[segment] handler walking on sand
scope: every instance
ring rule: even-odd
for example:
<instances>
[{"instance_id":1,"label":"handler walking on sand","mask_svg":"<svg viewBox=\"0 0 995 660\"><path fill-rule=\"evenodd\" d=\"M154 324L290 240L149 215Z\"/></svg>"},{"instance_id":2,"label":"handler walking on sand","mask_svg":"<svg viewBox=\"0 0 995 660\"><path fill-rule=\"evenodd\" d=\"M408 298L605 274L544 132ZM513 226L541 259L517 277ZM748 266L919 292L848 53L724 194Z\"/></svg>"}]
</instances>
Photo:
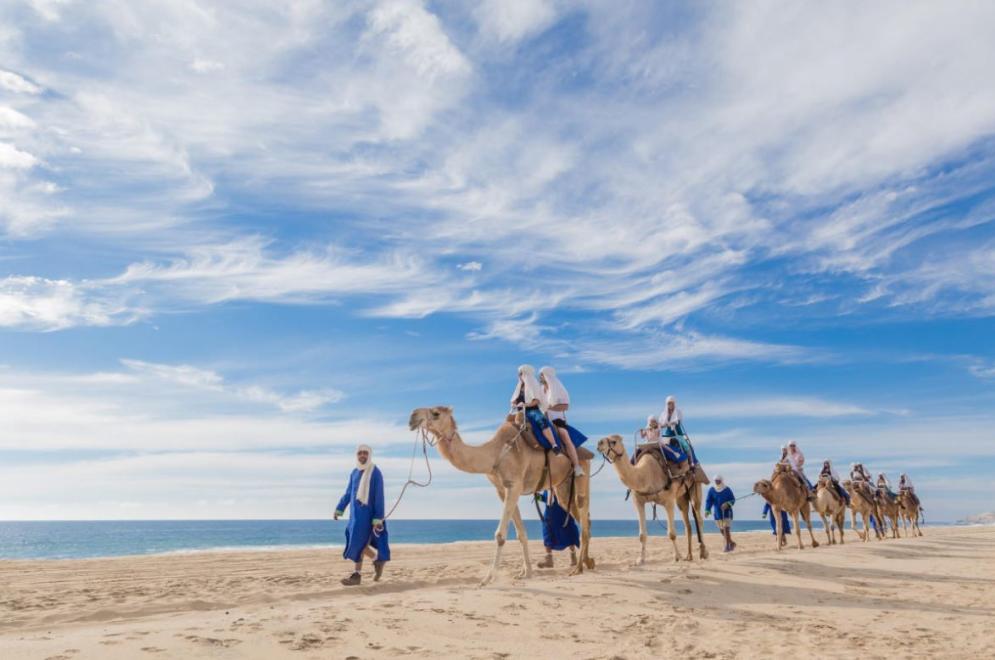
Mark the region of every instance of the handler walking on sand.
<instances>
[{"instance_id":1,"label":"handler walking on sand","mask_svg":"<svg viewBox=\"0 0 995 660\"><path fill-rule=\"evenodd\" d=\"M374 557L374 581L378 581L382 574L385 563L390 560L390 553L387 530L384 518L384 487L382 474L372 461L372 449L363 443L356 450L357 467L351 472L347 487L335 510L334 519L338 520L344 513L347 507L351 506L350 518L345 532L346 542L343 557L355 563L354 572L348 577L341 580L342 584L349 586L360 585L363 556Z\"/></svg>"}]
</instances>

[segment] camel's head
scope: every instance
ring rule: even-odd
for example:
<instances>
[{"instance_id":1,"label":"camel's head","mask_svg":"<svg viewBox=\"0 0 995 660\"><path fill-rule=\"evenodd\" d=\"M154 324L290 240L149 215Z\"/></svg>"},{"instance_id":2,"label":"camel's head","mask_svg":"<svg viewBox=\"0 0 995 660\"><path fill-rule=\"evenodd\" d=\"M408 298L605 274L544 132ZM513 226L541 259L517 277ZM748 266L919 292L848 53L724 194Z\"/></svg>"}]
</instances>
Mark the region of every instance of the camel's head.
<instances>
[{"instance_id":1,"label":"camel's head","mask_svg":"<svg viewBox=\"0 0 995 660\"><path fill-rule=\"evenodd\" d=\"M774 471L774 475L781 473L788 473L792 470L791 466L785 463L779 463L775 465Z\"/></svg>"},{"instance_id":2,"label":"camel's head","mask_svg":"<svg viewBox=\"0 0 995 660\"><path fill-rule=\"evenodd\" d=\"M422 430L440 439L451 438L457 429L452 408L445 406L437 406L429 408L419 408L412 411L409 421L409 429L414 430Z\"/></svg>"},{"instance_id":3,"label":"camel's head","mask_svg":"<svg viewBox=\"0 0 995 660\"><path fill-rule=\"evenodd\" d=\"M832 488L832 483L831 478L827 475L821 475L818 480L818 486L825 488Z\"/></svg>"},{"instance_id":4,"label":"camel's head","mask_svg":"<svg viewBox=\"0 0 995 660\"><path fill-rule=\"evenodd\" d=\"M772 482L766 479L762 479L754 484L753 491L754 492L767 500L773 489Z\"/></svg>"},{"instance_id":5,"label":"camel's head","mask_svg":"<svg viewBox=\"0 0 995 660\"><path fill-rule=\"evenodd\" d=\"M625 456L625 450L622 436L617 434L604 437L597 442L597 450L607 459L613 462L616 459Z\"/></svg>"}]
</instances>

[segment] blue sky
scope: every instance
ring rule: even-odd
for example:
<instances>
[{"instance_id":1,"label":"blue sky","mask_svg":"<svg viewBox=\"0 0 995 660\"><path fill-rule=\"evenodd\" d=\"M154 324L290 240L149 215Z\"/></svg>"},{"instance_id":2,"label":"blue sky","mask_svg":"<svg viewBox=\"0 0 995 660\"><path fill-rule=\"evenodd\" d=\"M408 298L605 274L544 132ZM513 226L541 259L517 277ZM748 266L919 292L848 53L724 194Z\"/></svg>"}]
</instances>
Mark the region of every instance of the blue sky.
<instances>
[{"instance_id":1,"label":"blue sky","mask_svg":"<svg viewBox=\"0 0 995 660\"><path fill-rule=\"evenodd\" d=\"M995 8L979 3L570 3L545 0L486 2L259 2L14 0L0 12L0 519L91 518L321 517L329 515L360 440L373 444L394 494L406 474L412 438L405 421L414 406L453 404L467 440L484 441L504 414L518 363L557 365L573 397L572 419L589 435L630 434L676 393L704 461L743 494L768 471L782 441L796 439L810 459L864 460L874 471L911 472L932 519L954 520L992 507L995 453L995 171ZM495 517L499 508L484 478L456 473L433 453L436 484L410 496L398 516ZM605 471L595 480L595 517L632 516L615 476Z\"/></svg>"}]
</instances>

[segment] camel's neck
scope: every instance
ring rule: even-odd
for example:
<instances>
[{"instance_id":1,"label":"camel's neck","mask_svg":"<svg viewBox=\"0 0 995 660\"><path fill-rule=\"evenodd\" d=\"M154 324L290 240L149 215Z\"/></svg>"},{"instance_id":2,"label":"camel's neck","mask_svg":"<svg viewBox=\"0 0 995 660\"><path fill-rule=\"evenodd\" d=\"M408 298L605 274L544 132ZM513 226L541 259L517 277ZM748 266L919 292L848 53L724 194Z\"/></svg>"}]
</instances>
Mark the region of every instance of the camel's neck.
<instances>
[{"instance_id":1,"label":"camel's neck","mask_svg":"<svg viewBox=\"0 0 995 660\"><path fill-rule=\"evenodd\" d=\"M626 453L612 462L614 467L624 485L636 492L653 492L663 487L662 478L657 466L648 461L642 461L634 467L631 463L630 458Z\"/></svg>"},{"instance_id":2,"label":"camel's neck","mask_svg":"<svg viewBox=\"0 0 995 660\"><path fill-rule=\"evenodd\" d=\"M441 455L460 471L471 473L486 474L493 470L497 457L495 447L502 432L500 428L498 433L485 444L478 446L467 445L460 436L458 432L454 432L450 439L441 438L437 444Z\"/></svg>"}]
</instances>

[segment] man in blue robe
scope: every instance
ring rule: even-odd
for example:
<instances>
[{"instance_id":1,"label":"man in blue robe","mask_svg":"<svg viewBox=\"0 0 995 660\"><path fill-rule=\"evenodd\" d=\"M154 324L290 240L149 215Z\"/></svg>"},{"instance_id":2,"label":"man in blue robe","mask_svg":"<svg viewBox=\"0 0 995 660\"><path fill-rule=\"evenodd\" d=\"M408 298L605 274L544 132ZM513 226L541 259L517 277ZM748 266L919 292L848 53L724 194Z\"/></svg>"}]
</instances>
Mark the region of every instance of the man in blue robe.
<instances>
[{"instance_id":1,"label":"man in blue robe","mask_svg":"<svg viewBox=\"0 0 995 660\"><path fill-rule=\"evenodd\" d=\"M791 524L787 512L782 510L781 515L782 528L786 536L791 534ZM762 513L762 518L767 518L769 514L772 514L772 509L770 503L765 503ZM769 520L773 535L776 535L776 526L777 522L774 516L770 515Z\"/></svg>"},{"instance_id":2,"label":"man in blue robe","mask_svg":"<svg viewBox=\"0 0 995 660\"><path fill-rule=\"evenodd\" d=\"M360 445L356 451L357 466L351 473L347 487L335 510L334 519L338 520L344 513L347 507L351 507L350 517L345 532L346 541L343 557L355 563L354 573L341 581L346 586L359 586L364 555L376 558L373 563L375 572L374 581L378 581L382 575L384 564L391 559L387 531L384 519L385 504L383 478L382 474L372 461L372 449L366 445Z\"/></svg>"},{"instance_id":3,"label":"man in blue robe","mask_svg":"<svg viewBox=\"0 0 995 660\"><path fill-rule=\"evenodd\" d=\"M714 480L714 486L710 488L707 494L704 514L707 518L711 513L725 541L724 552L731 552L735 549L736 545L731 536L731 525L733 517L733 512L732 508L735 503L735 497L731 488L726 485L721 475L717 475Z\"/></svg>"},{"instance_id":4,"label":"man in blue robe","mask_svg":"<svg viewBox=\"0 0 995 660\"><path fill-rule=\"evenodd\" d=\"M537 496L540 501L547 503L544 514L543 529L543 539L546 552L546 558L536 566L540 568L553 568L552 550L560 551L569 548L571 552L571 566L576 564L575 548L580 546L580 539L578 525L569 513L555 501L548 503L547 492L543 492Z\"/></svg>"}]
</instances>

